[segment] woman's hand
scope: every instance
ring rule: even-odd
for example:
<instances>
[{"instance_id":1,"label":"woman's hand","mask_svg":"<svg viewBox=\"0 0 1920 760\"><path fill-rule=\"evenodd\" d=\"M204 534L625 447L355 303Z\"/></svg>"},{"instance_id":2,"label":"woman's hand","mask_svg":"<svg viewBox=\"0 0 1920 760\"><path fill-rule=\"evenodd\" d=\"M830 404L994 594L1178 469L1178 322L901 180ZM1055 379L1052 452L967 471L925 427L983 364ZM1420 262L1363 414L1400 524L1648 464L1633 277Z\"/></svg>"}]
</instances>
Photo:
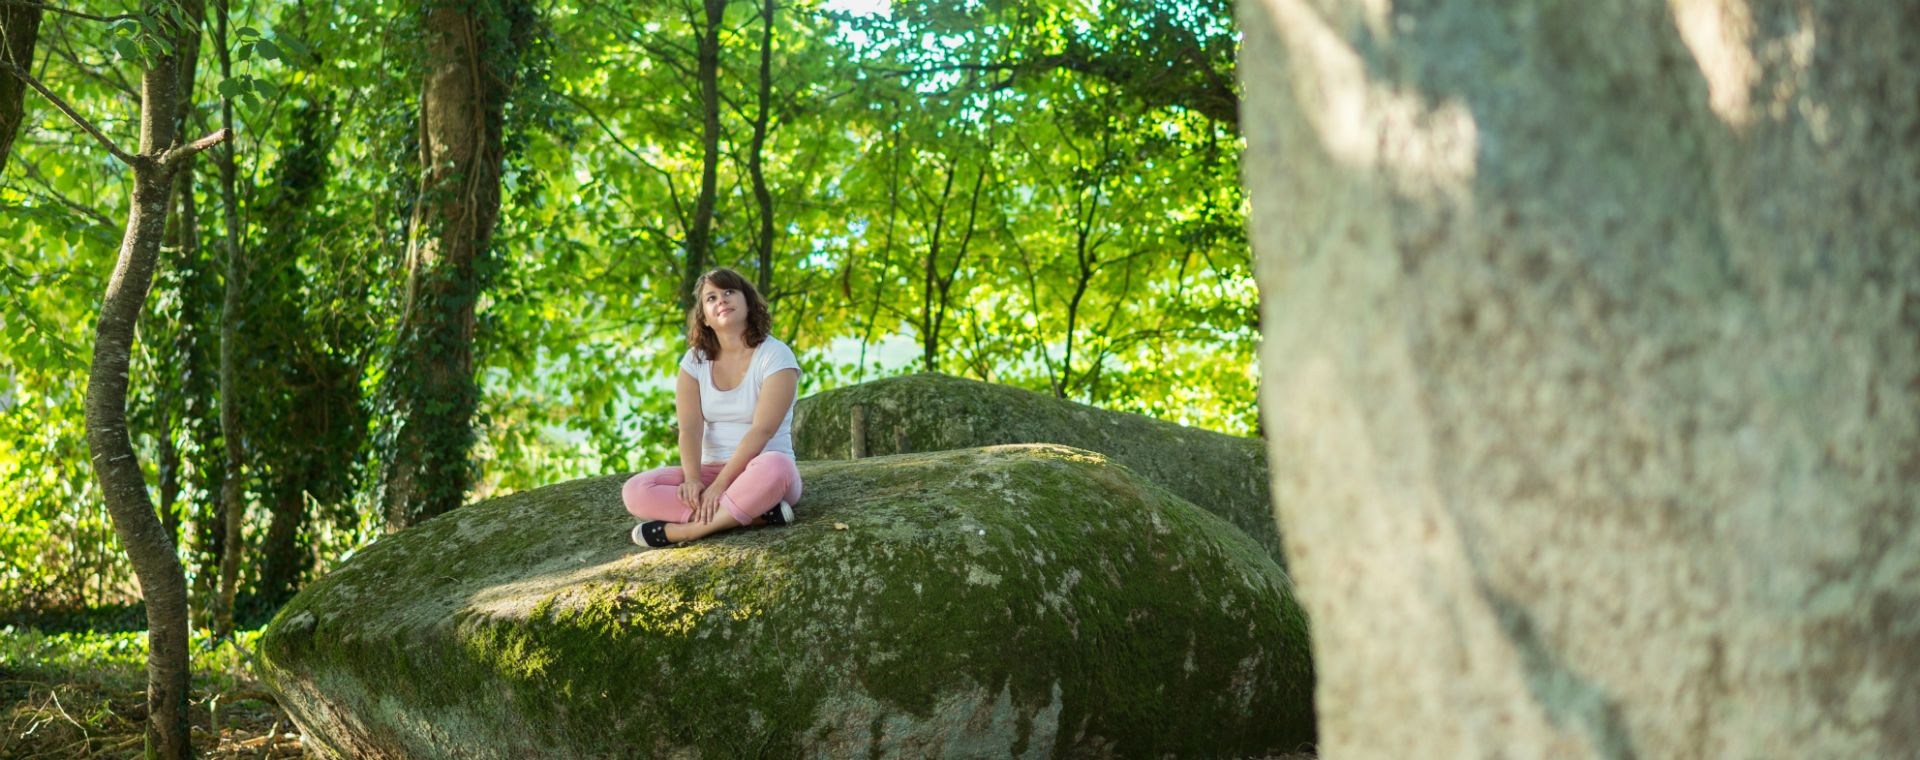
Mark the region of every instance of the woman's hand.
<instances>
[{"instance_id":1,"label":"woman's hand","mask_svg":"<svg viewBox=\"0 0 1920 760\"><path fill-rule=\"evenodd\" d=\"M725 487L717 481L713 486L706 489L700 499L698 507L694 509L694 514L690 522L695 523L707 523L717 514L721 505L720 501L725 492Z\"/></svg>"},{"instance_id":2,"label":"woman's hand","mask_svg":"<svg viewBox=\"0 0 1920 760\"><path fill-rule=\"evenodd\" d=\"M701 505L703 489L702 483L696 479L684 480L677 491L682 505L697 514ZM693 522L700 522L696 518Z\"/></svg>"}]
</instances>

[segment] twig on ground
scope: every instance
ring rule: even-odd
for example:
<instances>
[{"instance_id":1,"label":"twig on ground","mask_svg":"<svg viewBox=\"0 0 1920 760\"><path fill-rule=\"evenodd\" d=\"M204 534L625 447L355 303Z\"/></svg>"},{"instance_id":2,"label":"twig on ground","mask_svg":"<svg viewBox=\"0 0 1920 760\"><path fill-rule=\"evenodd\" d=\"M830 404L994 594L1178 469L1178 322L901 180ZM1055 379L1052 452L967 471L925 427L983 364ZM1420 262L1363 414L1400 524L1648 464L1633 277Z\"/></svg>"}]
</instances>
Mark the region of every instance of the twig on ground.
<instances>
[{"instance_id":1,"label":"twig on ground","mask_svg":"<svg viewBox=\"0 0 1920 760\"><path fill-rule=\"evenodd\" d=\"M263 760L268 757L275 745L275 740L282 722L283 718L276 718L274 723L266 735L266 740L262 745L259 751L255 756L255 760Z\"/></svg>"},{"instance_id":2,"label":"twig on ground","mask_svg":"<svg viewBox=\"0 0 1920 760\"><path fill-rule=\"evenodd\" d=\"M58 697L57 689L49 690L50 698L50 703L53 704L61 716L81 730L83 737L90 738L90 734L82 724L68 715Z\"/></svg>"}]
</instances>

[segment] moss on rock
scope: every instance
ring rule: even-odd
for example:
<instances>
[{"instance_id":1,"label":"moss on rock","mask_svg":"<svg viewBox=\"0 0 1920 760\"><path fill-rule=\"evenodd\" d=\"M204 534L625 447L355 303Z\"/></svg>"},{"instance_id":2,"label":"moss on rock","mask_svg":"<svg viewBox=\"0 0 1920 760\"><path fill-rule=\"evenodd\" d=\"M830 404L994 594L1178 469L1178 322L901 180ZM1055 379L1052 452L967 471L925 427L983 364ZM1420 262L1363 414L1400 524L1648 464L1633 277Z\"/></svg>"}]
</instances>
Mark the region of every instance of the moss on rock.
<instances>
[{"instance_id":1,"label":"moss on rock","mask_svg":"<svg viewBox=\"0 0 1920 760\"><path fill-rule=\"evenodd\" d=\"M287 604L262 637L262 675L316 745L350 757L686 756L965 757L1245 756L1292 749L1314 738L1306 624L1284 573L1239 531L1094 453L1057 446L1010 446L801 465L807 491L796 526L736 531L673 550L643 552L628 544L617 476L579 480L471 505L370 545Z\"/></svg>"},{"instance_id":2,"label":"moss on rock","mask_svg":"<svg viewBox=\"0 0 1920 760\"><path fill-rule=\"evenodd\" d=\"M851 455L854 406L863 409L867 456L1026 443L1053 443L1099 452L1179 496L1223 518L1256 540L1274 561L1286 567L1269 484L1265 446L1260 441L1177 424L1130 413L1113 412L1021 389L932 373L920 373L840 388L808 396L796 405L792 428L795 451L801 459L848 459Z\"/></svg>"}]
</instances>

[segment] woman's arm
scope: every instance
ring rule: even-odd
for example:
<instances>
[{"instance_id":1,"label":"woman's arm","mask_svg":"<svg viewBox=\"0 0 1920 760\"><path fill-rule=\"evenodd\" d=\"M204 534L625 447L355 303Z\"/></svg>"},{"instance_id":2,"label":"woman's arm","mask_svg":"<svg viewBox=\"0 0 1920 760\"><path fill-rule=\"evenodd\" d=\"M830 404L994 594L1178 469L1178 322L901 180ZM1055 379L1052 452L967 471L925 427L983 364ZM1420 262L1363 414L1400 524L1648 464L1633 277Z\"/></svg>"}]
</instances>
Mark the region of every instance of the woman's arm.
<instances>
[{"instance_id":1,"label":"woman's arm","mask_svg":"<svg viewBox=\"0 0 1920 760\"><path fill-rule=\"evenodd\" d=\"M700 399L699 381L686 371L682 369L677 375L675 399L680 459L684 477L679 493L682 503L691 510L698 510L703 489L701 482L701 462L704 428L704 420Z\"/></svg>"},{"instance_id":2,"label":"woman's arm","mask_svg":"<svg viewBox=\"0 0 1920 760\"><path fill-rule=\"evenodd\" d=\"M753 422L718 477L706 491L692 522L705 522L717 511L720 497L753 458L761 454L766 444L778 430L795 401L800 370L788 368L777 371L763 381L753 415Z\"/></svg>"}]
</instances>

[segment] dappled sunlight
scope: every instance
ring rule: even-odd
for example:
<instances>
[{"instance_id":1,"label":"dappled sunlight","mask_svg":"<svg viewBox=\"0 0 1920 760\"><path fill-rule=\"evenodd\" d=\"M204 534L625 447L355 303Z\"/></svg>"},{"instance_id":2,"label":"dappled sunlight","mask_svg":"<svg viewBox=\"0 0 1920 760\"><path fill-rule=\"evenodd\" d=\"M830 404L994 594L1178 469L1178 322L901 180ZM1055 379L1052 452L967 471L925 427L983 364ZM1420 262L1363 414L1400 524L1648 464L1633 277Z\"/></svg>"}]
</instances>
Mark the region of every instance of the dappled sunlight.
<instances>
[{"instance_id":1,"label":"dappled sunlight","mask_svg":"<svg viewBox=\"0 0 1920 760\"><path fill-rule=\"evenodd\" d=\"M1709 87L1709 102L1714 113L1729 126L1742 127L1750 121L1750 98L1760 73L1750 46L1754 29L1750 10L1745 0L1671 0L1670 4L1680 36L1693 55Z\"/></svg>"},{"instance_id":2,"label":"dappled sunlight","mask_svg":"<svg viewBox=\"0 0 1920 760\"><path fill-rule=\"evenodd\" d=\"M588 581L606 577L612 569L625 564L625 556L608 561L588 564L569 570L556 570L486 587L473 595L468 604L470 609L494 617L520 617L542 600L565 590L578 587Z\"/></svg>"},{"instance_id":3,"label":"dappled sunlight","mask_svg":"<svg viewBox=\"0 0 1920 760\"><path fill-rule=\"evenodd\" d=\"M645 585L641 576L663 576L677 573L683 568L712 564L725 548L709 540L686 544L669 551L623 551L610 558L579 559L579 567L554 569L530 574L517 580L490 585L473 594L467 604L468 610L493 617L525 617L534 606L559 594L589 588L594 582Z\"/></svg>"},{"instance_id":4,"label":"dappled sunlight","mask_svg":"<svg viewBox=\"0 0 1920 760\"><path fill-rule=\"evenodd\" d=\"M1815 143L1826 144L1835 137L1832 109L1811 94L1810 78L1815 59L1818 23L1809 7L1798 8L1790 23L1771 25L1762 31L1747 0L1671 0L1670 5L1678 33L1697 63L1709 90L1709 107L1723 123L1738 130L1760 119L1777 122L1802 119Z\"/></svg>"},{"instance_id":5,"label":"dappled sunlight","mask_svg":"<svg viewBox=\"0 0 1920 760\"><path fill-rule=\"evenodd\" d=\"M1479 139L1478 128L1468 107L1455 97L1431 104L1421 92L1371 80L1359 54L1317 11L1302 0L1271 0L1278 31L1298 63L1292 70L1294 89L1327 154L1349 166L1387 173L1404 193L1451 195L1467 193L1474 178Z\"/></svg>"}]
</instances>

